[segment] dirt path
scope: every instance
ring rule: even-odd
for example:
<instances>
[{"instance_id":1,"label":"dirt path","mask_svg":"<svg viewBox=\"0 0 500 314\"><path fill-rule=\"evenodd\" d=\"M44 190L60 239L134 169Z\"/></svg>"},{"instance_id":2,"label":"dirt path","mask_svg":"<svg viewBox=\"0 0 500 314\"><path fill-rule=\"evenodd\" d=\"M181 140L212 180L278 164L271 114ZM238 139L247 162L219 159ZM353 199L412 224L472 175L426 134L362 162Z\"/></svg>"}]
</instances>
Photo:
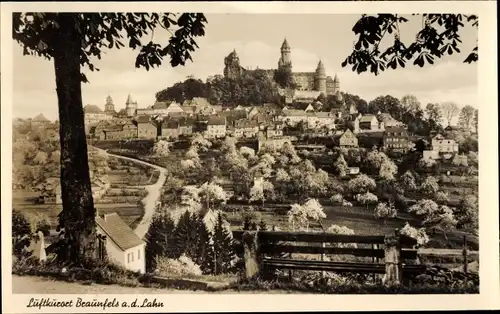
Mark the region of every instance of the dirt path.
<instances>
[{"instance_id":1,"label":"dirt path","mask_svg":"<svg viewBox=\"0 0 500 314\"><path fill-rule=\"evenodd\" d=\"M109 156L111 156L119 159L128 160L133 162L151 167L159 171L160 173L158 180L154 184L143 186L148 193L146 197L141 201L144 205L144 214L140 222L136 227L135 231L138 236L142 239L146 234L151 223L156 207L156 205L161 195L161 189L166 179L167 169L144 161L128 157L112 154L102 149L96 148L98 150L105 153Z\"/></svg>"},{"instance_id":2,"label":"dirt path","mask_svg":"<svg viewBox=\"0 0 500 314\"><path fill-rule=\"evenodd\" d=\"M211 292L200 290L163 289L157 288L135 287L127 287L116 285L106 285L96 284L86 285L78 283L71 283L63 281L58 281L43 277L23 276L12 275L12 294L95 294L93 295L101 294L186 294L199 293L197 294L218 293L230 294L239 293L244 293L248 294L263 293L263 291L247 291L241 292L233 290L225 290L218 292ZM266 294L285 294L292 293L291 291L275 290L271 292L265 291Z\"/></svg>"},{"instance_id":3,"label":"dirt path","mask_svg":"<svg viewBox=\"0 0 500 314\"><path fill-rule=\"evenodd\" d=\"M181 290L163 289L139 287L125 287L117 285L98 285L100 284L85 285L78 283L71 283L63 281L56 281L48 278L27 276L18 276L12 275L12 293L15 294L151 294L174 293L185 293L186 291ZM200 293L196 291L190 291L191 294L193 292Z\"/></svg>"}]
</instances>

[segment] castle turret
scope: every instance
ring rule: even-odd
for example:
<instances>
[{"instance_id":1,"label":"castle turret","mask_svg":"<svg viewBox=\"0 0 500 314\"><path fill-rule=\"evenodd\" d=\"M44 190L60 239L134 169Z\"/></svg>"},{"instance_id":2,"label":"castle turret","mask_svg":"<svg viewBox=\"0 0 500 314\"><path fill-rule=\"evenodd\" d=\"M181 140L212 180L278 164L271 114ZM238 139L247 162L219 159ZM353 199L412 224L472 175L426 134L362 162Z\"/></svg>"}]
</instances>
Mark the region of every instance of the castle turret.
<instances>
[{"instance_id":1,"label":"castle turret","mask_svg":"<svg viewBox=\"0 0 500 314\"><path fill-rule=\"evenodd\" d=\"M225 57L224 62L225 66L224 71L224 76L228 78L235 79L240 77L242 73L242 69L240 65L240 62L239 57L236 52L236 50L233 50L229 55Z\"/></svg>"},{"instance_id":2,"label":"castle turret","mask_svg":"<svg viewBox=\"0 0 500 314\"><path fill-rule=\"evenodd\" d=\"M281 68L286 66L291 68L292 67L291 56L291 49L286 39L287 38L285 38L282 44L281 49L281 56L278 63L278 67Z\"/></svg>"},{"instance_id":3,"label":"castle turret","mask_svg":"<svg viewBox=\"0 0 500 314\"><path fill-rule=\"evenodd\" d=\"M339 92L340 92L340 81L337 75L338 74L335 74L334 81L334 89L333 93L335 94Z\"/></svg>"},{"instance_id":4,"label":"castle turret","mask_svg":"<svg viewBox=\"0 0 500 314\"><path fill-rule=\"evenodd\" d=\"M134 116L136 114L137 106L137 102L132 100L132 98L130 94L129 94L127 98L126 104L126 108L127 116L130 117Z\"/></svg>"},{"instance_id":5,"label":"castle turret","mask_svg":"<svg viewBox=\"0 0 500 314\"><path fill-rule=\"evenodd\" d=\"M320 91L326 94L327 93L326 76L326 71L324 66L321 60L320 60L317 67L315 74L315 90Z\"/></svg>"}]
</instances>

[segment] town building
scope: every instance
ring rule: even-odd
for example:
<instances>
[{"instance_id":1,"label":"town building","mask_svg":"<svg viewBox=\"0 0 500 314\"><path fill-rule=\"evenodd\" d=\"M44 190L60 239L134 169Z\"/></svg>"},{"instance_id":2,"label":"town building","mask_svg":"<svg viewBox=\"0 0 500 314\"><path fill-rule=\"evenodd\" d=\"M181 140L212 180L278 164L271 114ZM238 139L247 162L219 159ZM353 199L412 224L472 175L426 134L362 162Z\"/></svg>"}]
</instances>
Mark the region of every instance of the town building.
<instances>
[{"instance_id":1,"label":"town building","mask_svg":"<svg viewBox=\"0 0 500 314\"><path fill-rule=\"evenodd\" d=\"M219 116L213 115L215 116L210 116L207 121L206 128L206 136L209 138L222 138L226 136L226 121L225 117L221 116Z\"/></svg>"},{"instance_id":2,"label":"town building","mask_svg":"<svg viewBox=\"0 0 500 314\"><path fill-rule=\"evenodd\" d=\"M161 138L163 139L174 140L178 138L180 134L179 122L180 121L171 119L167 119L162 122L161 127Z\"/></svg>"},{"instance_id":3,"label":"town building","mask_svg":"<svg viewBox=\"0 0 500 314\"><path fill-rule=\"evenodd\" d=\"M330 130L335 128L335 122L336 118L335 114L333 114L329 112L307 112L307 118L308 126L311 128L323 128L325 127Z\"/></svg>"},{"instance_id":4,"label":"town building","mask_svg":"<svg viewBox=\"0 0 500 314\"><path fill-rule=\"evenodd\" d=\"M155 122L151 118L151 117L144 115L142 115L137 117L136 121L137 125L138 136L137 137L141 139L156 139L158 135L158 128Z\"/></svg>"},{"instance_id":5,"label":"town building","mask_svg":"<svg viewBox=\"0 0 500 314\"><path fill-rule=\"evenodd\" d=\"M279 138L283 136L283 123L279 122L275 122L275 123L271 125L266 127L264 130L264 134L267 139Z\"/></svg>"},{"instance_id":6,"label":"town building","mask_svg":"<svg viewBox=\"0 0 500 314\"><path fill-rule=\"evenodd\" d=\"M359 120L359 131L362 132L379 131L385 129L380 125L378 120L376 116L374 115L363 115Z\"/></svg>"},{"instance_id":7,"label":"town building","mask_svg":"<svg viewBox=\"0 0 500 314\"><path fill-rule=\"evenodd\" d=\"M301 122L307 122L307 116L306 112L302 110L291 109L289 110L283 110L280 116L280 119L286 124L291 125L289 126L294 126Z\"/></svg>"},{"instance_id":8,"label":"town building","mask_svg":"<svg viewBox=\"0 0 500 314\"><path fill-rule=\"evenodd\" d=\"M410 148L410 143L408 134L406 129L402 127L387 127L384 132L383 141L383 147L388 150L402 152L407 152Z\"/></svg>"},{"instance_id":9,"label":"town building","mask_svg":"<svg viewBox=\"0 0 500 314\"><path fill-rule=\"evenodd\" d=\"M257 122L258 121L246 119L241 119L234 122L233 127L234 131L233 132L233 136L237 138L251 138L256 137L259 131L259 126Z\"/></svg>"},{"instance_id":10,"label":"town building","mask_svg":"<svg viewBox=\"0 0 500 314\"><path fill-rule=\"evenodd\" d=\"M340 147L352 148L353 147L358 147L358 140L355 134L349 129L347 129L339 136L337 136L336 141Z\"/></svg>"},{"instance_id":11,"label":"town building","mask_svg":"<svg viewBox=\"0 0 500 314\"><path fill-rule=\"evenodd\" d=\"M145 248L146 244L115 212L111 214L97 215L96 217L97 231L98 235L105 237L104 244L107 257L112 261L126 269L141 273L146 273L145 252Z\"/></svg>"},{"instance_id":12,"label":"town building","mask_svg":"<svg viewBox=\"0 0 500 314\"><path fill-rule=\"evenodd\" d=\"M459 146L453 139L444 137L443 135L439 134L435 136L431 139L432 150L437 152L440 153L455 153L459 151Z\"/></svg>"},{"instance_id":13,"label":"town building","mask_svg":"<svg viewBox=\"0 0 500 314\"><path fill-rule=\"evenodd\" d=\"M96 105L87 105L83 108L84 112L84 118L85 130L87 134L89 134L90 128L95 125L99 122L105 120L109 120L113 119L113 116L108 114L101 109Z\"/></svg>"}]
</instances>

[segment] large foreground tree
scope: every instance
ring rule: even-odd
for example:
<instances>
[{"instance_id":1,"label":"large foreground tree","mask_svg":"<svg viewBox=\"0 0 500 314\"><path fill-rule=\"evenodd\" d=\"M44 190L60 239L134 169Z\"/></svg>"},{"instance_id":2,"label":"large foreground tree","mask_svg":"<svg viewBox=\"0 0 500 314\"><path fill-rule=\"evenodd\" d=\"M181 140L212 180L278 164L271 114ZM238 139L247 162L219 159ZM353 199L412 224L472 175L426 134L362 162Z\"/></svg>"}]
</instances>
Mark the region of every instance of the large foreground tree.
<instances>
[{"instance_id":1,"label":"large foreground tree","mask_svg":"<svg viewBox=\"0 0 500 314\"><path fill-rule=\"evenodd\" d=\"M435 60L447 55L461 53L462 41L460 35L464 27L469 24L474 27L478 27L478 15L450 14L415 14L410 18L399 15L388 14L369 15L365 14L356 22L352 30L357 37L352 53L342 62L342 67L351 66L353 71L360 73L369 71L376 75L387 69L395 69L399 67L405 67L410 62L421 67L427 64L434 64ZM422 27L416 34L412 42L404 43L400 31L400 25L408 22L411 19L421 19ZM478 58L478 48L476 43L475 47L468 55L463 62L467 63L477 62ZM392 45L383 48L379 45L388 36L392 37Z\"/></svg>"},{"instance_id":2,"label":"large foreground tree","mask_svg":"<svg viewBox=\"0 0 500 314\"><path fill-rule=\"evenodd\" d=\"M143 67L148 70L153 67L161 65L164 57L169 56L171 66L184 65L187 60L191 60L191 53L198 47L195 41L195 37L204 35L204 26L207 21L203 14L187 13L181 14L159 13L13 13L13 39L23 47L24 54L42 57L54 61L59 115L61 186L63 209L59 216L59 228L61 232L63 248L57 251L65 253L58 256L63 261L80 264L88 258L95 257L96 230L95 225L95 210L91 190L86 140L84 128L84 115L82 103L81 82L88 82L82 70L85 66L91 71L98 70L90 60L96 56L99 60L105 49L126 47L123 41L127 40L129 48L140 50L135 63L136 68ZM142 37L154 31L158 27L166 29L173 35L163 45L153 42L152 36L146 45L141 42Z\"/></svg>"}]
</instances>

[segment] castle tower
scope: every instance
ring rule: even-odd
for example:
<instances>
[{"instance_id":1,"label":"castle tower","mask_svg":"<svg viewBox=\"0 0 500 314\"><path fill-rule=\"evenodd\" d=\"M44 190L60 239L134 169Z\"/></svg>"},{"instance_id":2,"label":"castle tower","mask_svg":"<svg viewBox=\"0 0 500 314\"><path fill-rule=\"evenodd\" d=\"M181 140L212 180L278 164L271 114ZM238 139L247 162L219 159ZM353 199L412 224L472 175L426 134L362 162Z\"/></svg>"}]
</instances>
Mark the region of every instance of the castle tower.
<instances>
[{"instance_id":1,"label":"castle tower","mask_svg":"<svg viewBox=\"0 0 500 314\"><path fill-rule=\"evenodd\" d=\"M129 94L127 98L126 105L126 112L128 117L131 117L135 115L136 114L137 106L137 102L132 100L132 98L130 94Z\"/></svg>"},{"instance_id":2,"label":"castle tower","mask_svg":"<svg viewBox=\"0 0 500 314\"><path fill-rule=\"evenodd\" d=\"M224 62L225 65L224 70L224 77L230 78L231 79L235 79L240 77L242 73L242 69L240 65L240 62L239 57L236 52L236 50L233 50L229 55L225 57Z\"/></svg>"},{"instance_id":3,"label":"castle tower","mask_svg":"<svg viewBox=\"0 0 500 314\"><path fill-rule=\"evenodd\" d=\"M278 68L287 67L292 67L291 56L291 49L286 39L287 38L285 38L282 44L281 49L281 56L278 63Z\"/></svg>"},{"instance_id":4,"label":"castle tower","mask_svg":"<svg viewBox=\"0 0 500 314\"><path fill-rule=\"evenodd\" d=\"M321 60L320 60L317 67L315 74L315 90L323 92L326 96L327 91L326 84L326 71L324 66Z\"/></svg>"},{"instance_id":5,"label":"castle tower","mask_svg":"<svg viewBox=\"0 0 500 314\"><path fill-rule=\"evenodd\" d=\"M112 112L116 109L114 109L114 104L113 100L109 94L106 99L105 110L107 112Z\"/></svg>"},{"instance_id":6,"label":"castle tower","mask_svg":"<svg viewBox=\"0 0 500 314\"><path fill-rule=\"evenodd\" d=\"M338 74L335 74L334 81L334 91L333 93L335 94L339 92L340 92L340 81L337 75Z\"/></svg>"}]
</instances>

